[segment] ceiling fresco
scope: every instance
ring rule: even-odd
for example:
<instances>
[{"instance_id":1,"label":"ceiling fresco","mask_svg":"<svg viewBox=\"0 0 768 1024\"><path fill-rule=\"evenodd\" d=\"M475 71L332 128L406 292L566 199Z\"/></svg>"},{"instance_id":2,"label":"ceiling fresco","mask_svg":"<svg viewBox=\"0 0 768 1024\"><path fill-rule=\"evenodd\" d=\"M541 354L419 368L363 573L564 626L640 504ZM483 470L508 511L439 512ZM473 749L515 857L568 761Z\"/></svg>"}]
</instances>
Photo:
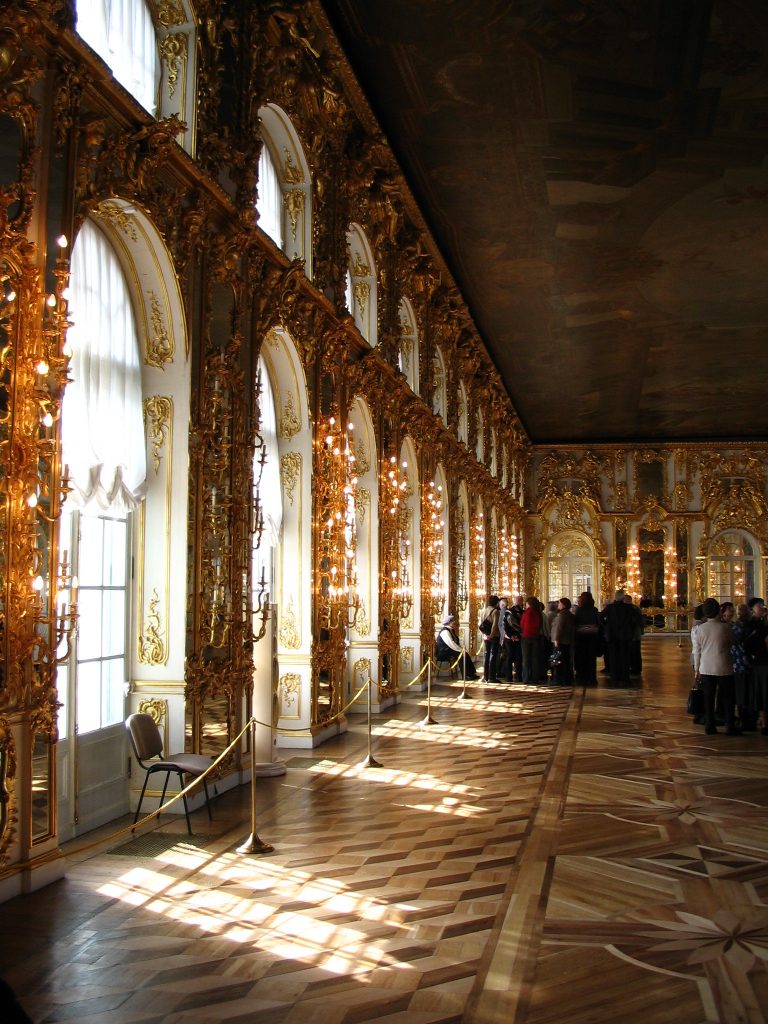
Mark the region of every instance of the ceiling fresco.
<instances>
[{"instance_id":1,"label":"ceiling fresco","mask_svg":"<svg viewBox=\"0 0 768 1024\"><path fill-rule=\"evenodd\" d=\"M534 442L747 439L768 438L768 3L764 0L549 0L322 0L323 7L404 171L406 178L527 430Z\"/></svg>"}]
</instances>

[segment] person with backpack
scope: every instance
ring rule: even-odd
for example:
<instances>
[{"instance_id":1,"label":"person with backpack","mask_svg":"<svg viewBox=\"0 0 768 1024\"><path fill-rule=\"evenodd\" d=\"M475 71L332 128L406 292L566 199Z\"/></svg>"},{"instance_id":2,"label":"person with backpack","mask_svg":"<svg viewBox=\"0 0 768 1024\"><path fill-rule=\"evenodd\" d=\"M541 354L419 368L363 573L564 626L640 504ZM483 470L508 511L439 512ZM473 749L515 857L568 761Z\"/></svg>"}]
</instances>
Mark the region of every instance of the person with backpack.
<instances>
[{"instance_id":1,"label":"person with backpack","mask_svg":"<svg viewBox=\"0 0 768 1024\"><path fill-rule=\"evenodd\" d=\"M484 682L496 682L500 649L499 607L499 597L491 594L488 604L482 611L479 622L479 627L484 639Z\"/></svg>"}]
</instances>

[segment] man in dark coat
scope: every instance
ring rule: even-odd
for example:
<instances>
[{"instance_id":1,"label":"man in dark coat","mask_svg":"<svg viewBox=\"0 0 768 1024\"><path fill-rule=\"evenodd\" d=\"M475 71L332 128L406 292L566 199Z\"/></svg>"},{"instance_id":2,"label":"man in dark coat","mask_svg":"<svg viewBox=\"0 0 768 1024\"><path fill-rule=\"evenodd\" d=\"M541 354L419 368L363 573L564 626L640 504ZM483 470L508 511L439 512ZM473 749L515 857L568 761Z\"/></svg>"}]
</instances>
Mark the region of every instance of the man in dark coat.
<instances>
[{"instance_id":1,"label":"man in dark coat","mask_svg":"<svg viewBox=\"0 0 768 1024\"><path fill-rule=\"evenodd\" d=\"M611 684L617 686L630 685L630 661L635 622L633 606L624 602L625 595L623 589L615 592L614 601L605 608L604 615L604 637L608 652Z\"/></svg>"}]
</instances>

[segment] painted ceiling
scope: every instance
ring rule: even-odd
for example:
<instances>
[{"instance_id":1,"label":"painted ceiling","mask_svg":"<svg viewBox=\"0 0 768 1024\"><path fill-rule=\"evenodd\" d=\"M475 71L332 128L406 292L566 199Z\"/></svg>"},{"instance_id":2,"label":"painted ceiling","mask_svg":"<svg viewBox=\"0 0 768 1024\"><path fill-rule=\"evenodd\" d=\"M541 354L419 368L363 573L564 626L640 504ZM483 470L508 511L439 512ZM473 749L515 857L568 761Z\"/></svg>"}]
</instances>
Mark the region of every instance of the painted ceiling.
<instances>
[{"instance_id":1,"label":"painted ceiling","mask_svg":"<svg viewBox=\"0 0 768 1024\"><path fill-rule=\"evenodd\" d=\"M533 442L751 439L768 437L768 8L764 0L393 0L321 0L345 51Z\"/></svg>"}]
</instances>

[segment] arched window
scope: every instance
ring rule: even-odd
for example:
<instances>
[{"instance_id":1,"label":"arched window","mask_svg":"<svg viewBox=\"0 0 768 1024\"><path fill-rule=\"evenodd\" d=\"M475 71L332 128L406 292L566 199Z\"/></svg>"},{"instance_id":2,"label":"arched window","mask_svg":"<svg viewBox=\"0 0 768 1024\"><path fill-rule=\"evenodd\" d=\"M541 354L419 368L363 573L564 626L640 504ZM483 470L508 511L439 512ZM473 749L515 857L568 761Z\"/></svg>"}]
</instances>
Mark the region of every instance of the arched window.
<instances>
[{"instance_id":1,"label":"arched window","mask_svg":"<svg viewBox=\"0 0 768 1024\"><path fill-rule=\"evenodd\" d=\"M143 498L146 486L146 455L139 348L133 304L125 276L114 249L100 229L90 220L84 222L72 251L68 342L72 345L71 376L62 404L62 458L68 469L70 491L63 508L61 522L61 550L78 582L79 628L69 656L58 668L57 691L61 706L59 712L59 755L67 764L76 757L80 773L76 778L79 815L77 827L87 829L116 815L126 799L123 744L129 671L128 627L131 616L131 512ZM74 826L70 821L61 823L65 833ZM76 749L70 742L77 735ZM62 790L62 801L70 796Z\"/></svg>"},{"instance_id":2,"label":"arched window","mask_svg":"<svg viewBox=\"0 0 768 1024\"><path fill-rule=\"evenodd\" d=\"M592 549L586 537L580 534L566 533L554 538L549 547L547 565L547 600L551 601L566 597L573 601L584 591L593 591L594 558Z\"/></svg>"},{"instance_id":3,"label":"arched window","mask_svg":"<svg viewBox=\"0 0 768 1024\"><path fill-rule=\"evenodd\" d=\"M304 262L306 275L312 277L311 205L312 201L311 177L301 142L287 114L279 106L269 103L259 110L263 143L258 170L258 199L259 225L290 259L301 258Z\"/></svg>"},{"instance_id":4,"label":"arched window","mask_svg":"<svg viewBox=\"0 0 768 1024\"><path fill-rule=\"evenodd\" d=\"M400 346L398 355L400 371L404 374L409 386L414 393L418 393L418 335L415 316L411 303L407 298L403 298L400 303L399 312L401 331Z\"/></svg>"},{"instance_id":5,"label":"arched window","mask_svg":"<svg viewBox=\"0 0 768 1024\"><path fill-rule=\"evenodd\" d=\"M353 223L347 233L348 253L349 257L347 283L347 306L353 317L359 331L372 347L376 346L378 338L378 327L376 271L374 259L367 239L361 227Z\"/></svg>"},{"instance_id":6,"label":"arched window","mask_svg":"<svg viewBox=\"0 0 768 1024\"><path fill-rule=\"evenodd\" d=\"M710 545L709 586L707 596L715 596L720 602L730 601L735 604L744 603L757 593L756 564L756 555L754 543L744 532L732 530L724 533L714 539Z\"/></svg>"},{"instance_id":7,"label":"arched window","mask_svg":"<svg viewBox=\"0 0 768 1024\"><path fill-rule=\"evenodd\" d=\"M146 0L76 0L77 32L105 62L118 82L148 111L154 115L157 108L160 64L154 23Z\"/></svg>"}]
</instances>

